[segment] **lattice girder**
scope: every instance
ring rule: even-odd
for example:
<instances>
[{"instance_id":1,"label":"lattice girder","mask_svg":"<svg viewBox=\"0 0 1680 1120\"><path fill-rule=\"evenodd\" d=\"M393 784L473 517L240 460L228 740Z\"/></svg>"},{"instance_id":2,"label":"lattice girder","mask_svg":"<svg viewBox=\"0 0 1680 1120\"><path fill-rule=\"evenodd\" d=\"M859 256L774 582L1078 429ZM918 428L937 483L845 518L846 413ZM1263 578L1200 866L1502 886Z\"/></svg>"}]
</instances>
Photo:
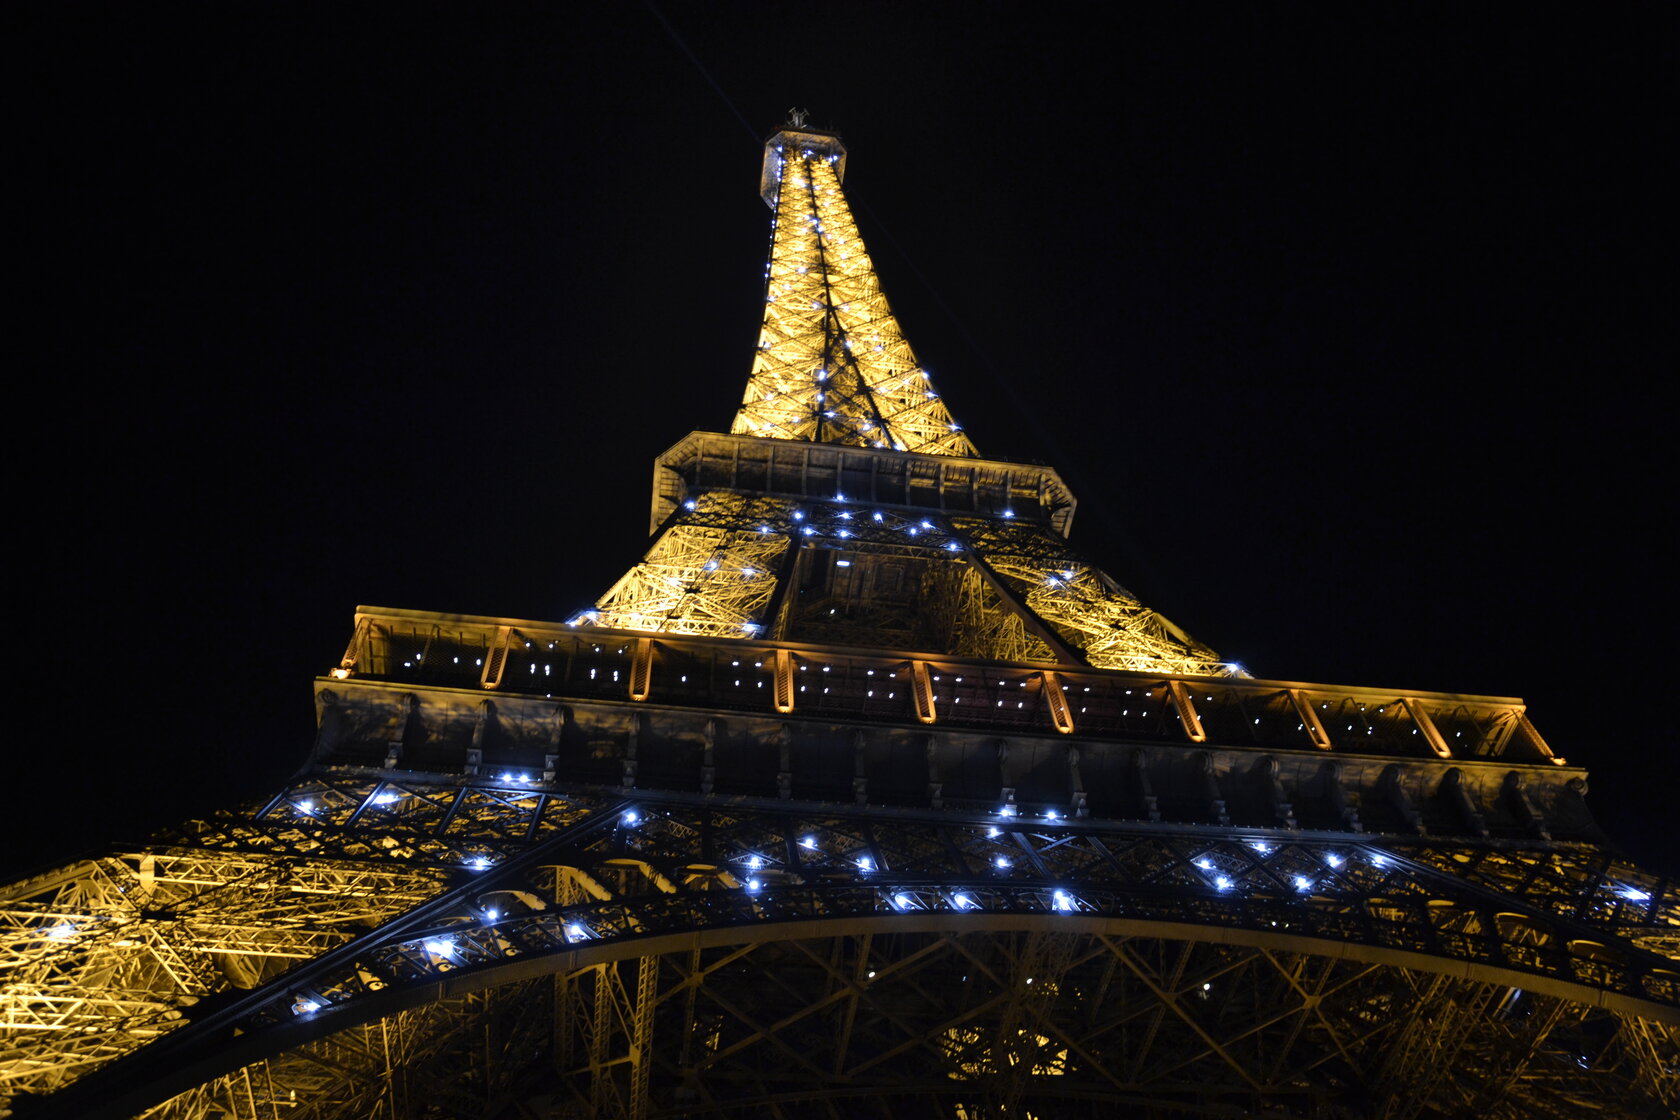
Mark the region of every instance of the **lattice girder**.
<instances>
[{"instance_id":1,"label":"lattice girder","mask_svg":"<svg viewBox=\"0 0 1680 1120\"><path fill-rule=\"evenodd\" d=\"M837 166L842 157L833 138L784 132L771 139L766 151L766 180L775 184L767 198L776 211L770 255L766 268L765 313L751 375L732 432L745 435L880 447L928 454L976 456L977 451L951 415L909 347L886 300L841 189Z\"/></svg>"},{"instance_id":2,"label":"lattice girder","mask_svg":"<svg viewBox=\"0 0 1680 1120\"><path fill-rule=\"evenodd\" d=\"M271 799L0 889L0 1111L22 1116L215 1118L757 1115L1050 1116L1369 1118L1670 1117L1680 1105L1680 887L1605 853L1582 801L1585 776L1554 757L1515 700L1256 681L1155 613L1067 545L1074 498L1051 468L980 459L900 331L843 194L844 146L796 121L767 143L761 191L775 213L758 345L732 436L694 432L656 461L651 547L594 608L563 624L367 609L339 667L316 689L321 728L309 769Z\"/></svg>"},{"instance_id":3,"label":"lattice girder","mask_svg":"<svg viewBox=\"0 0 1680 1120\"><path fill-rule=\"evenodd\" d=\"M1081 558L1045 523L1029 519L961 517L846 500L802 501L724 491L692 493L668 519L643 560L574 623L635 631L715 637L784 637L863 646L898 641L942 653L1012 662L1083 663L1102 668L1212 676L1241 676L1243 671L1194 641ZM888 577L908 594L882 593Z\"/></svg>"},{"instance_id":4,"label":"lattice girder","mask_svg":"<svg viewBox=\"0 0 1680 1120\"><path fill-rule=\"evenodd\" d=\"M520 1096L486 1090L496 1074L524 1091L523 1104L559 1116L774 1115L777 1108L841 1109L862 1096L890 1102L894 1115L990 1114L1009 1103L1056 1115L1110 1115L1118 1103L1143 1116L1223 1116L1264 1105L1275 1116L1402 1117L1474 1107L1486 1116L1663 1116L1675 1089L1658 1056L1678 1044L1674 1027L1645 1020L1620 1020L1583 1005L1447 976L1299 953L1153 938L1021 931L838 934L686 949L572 969L434 1003L315 1041L236 1071L146 1115L197 1118L211 1102L234 1116L261 1116L301 1081L297 1115L402 1115L390 1104L433 1093L461 1116L489 1116ZM505 1055L477 1044L490 1027L511 1019L523 1032ZM648 1077L648 1110L632 1106L638 1070ZM387 1060L379 1044L399 1026L407 1042Z\"/></svg>"},{"instance_id":5,"label":"lattice girder","mask_svg":"<svg viewBox=\"0 0 1680 1120\"><path fill-rule=\"evenodd\" d=\"M1567 845L1464 847L1409 845L1366 838L1151 828L1145 826L863 809L842 812L794 803L710 805L705 798L650 795L613 799L582 791L550 799L569 802L568 823L533 841L534 800L524 823L504 818L494 862L428 903L409 904L399 930L366 935L265 983L212 1025L191 1024L109 1074L143 1085L146 1065L204 1062L219 1049L219 1033L236 1025L248 1047L272 1036L276 1054L298 1036L373 1016L443 982L461 993L546 971L677 952L682 944L735 945L811 937L995 937L1011 930L1091 938L1165 942L1275 959L1292 954L1311 975L1332 957L1388 977L1445 974L1566 1004L1572 1017L1599 1013L1645 1033L1655 1065L1638 1076L1660 1086L1666 1048L1680 1019L1680 963L1638 947L1640 932L1666 929L1680 909L1672 887L1642 911L1588 905L1600 892L1596 878L1565 898L1559 877L1535 872L1496 891L1477 880L1505 866L1505 876L1581 854ZM361 791L364 813L353 824L295 822L296 852L333 849L326 836L355 828L380 852L379 831L365 812L384 788L377 777L341 773L311 780L309 790ZM254 843L272 843L265 817L298 815L296 796L284 796L256 810L246 826ZM462 788L408 783L411 798L465 802ZM1129 1022L1164 1010L1105 1003L1098 1019ZM1271 1092L1284 1073L1264 1071L1248 1090ZM946 1055L959 1064L976 1043L957 1038ZM1227 1052L1218 1058L1256 1075L1253 1060ZM554 868L561 867L586 889L560 888ZM491 787L507 803L520 804L524 790Z\"/></svg>"},{"instance_id":6,"label":"lattice girder","mask_svg":"<svg viewBox=\"0 0 1680 1120\"><path fill-rule=\"evenodd\" d=\"M790 505L773 499L717 493L690 500L682 516L674 518L656 538L645 558L600 599L586 621L621 629L668 633L734 637L755 634L762 626L762 616L776 588L776 575L795 536Z\"/></svg>"},{"instance_id":7,"label":"lattice girder","mask_svg":"<svg viewBox=\"0 0 1680 1120\"><path fill-rule=\"evenodd\" d=\"M800 627L813 640L865 644L873 633L895 643L936 641L937 650L1000 659L1079 663L1100 667L1206 675L1240 673L1069 551L1059 534L1035 516L1013 524L1007 498L994 519L946 520L942 490L933 508L882 507L858 510L931 534L914 548L929 612L909 600L884 609L867 585L883 585L876 566L828 584L833 596L795 605L789 564L812 546L878 556L904 550L904 539L851 522L855 514L818 501L781 498L768 474L756 492L740 479L727 490L688 487L680 509L666 505L686 488L655 472L655 517L670 508L646 557L575 621L624 630L713 637L785 635ZM776 214L766 274L765 313L751 375L732 432L764 443L809 442L978 461L978 453L951 415L907 344L882 292L839 184L846 151L833 135L790 129L773 136L766 148L762 190ZM1047 513L1065 533L1067 505L1059 505ZM983 579L954 569L971 560ZM936 544L971 556L937 555ZM885 584L902 584L903 573L890 571ZM907 464L893 463L894 481Z\"/></svg>"},{"instance_id":8,"label":"lattice girder","mask_svg":"<svg viewBox=\"0 0 1680 1120\"><path fill-rule=\"evenodd\" d=\"M0 1083L6 1093L51 1091L98 1065L181 1027L199 1002L218 991L261 986L298 961L312 960L424 902L442 885L435 875L394 865L347 864L318 856L298 858L162 846L81 862L54 875L11 885L0 902L0 928L5 934L4 985L0 990Z\"/></svg>"},{"instance_id":9,"label":"lattice girder","mask_svg":"<svg viewBox=\"0 0 1680 1120\"><path fill-rule=\"evenodd\" d=\"M1082 653L1082 659L1093 667L1139 671L1159 671L1210 676L1244 675L1240 667L1220 660L1214 651L1197 642L1074 552L1063 538L1039 524L1023 521L954 517L951 528L966 545L1009 585L1032 613L1053 626L1064 641Z\"/></svg>"}]
</instances>

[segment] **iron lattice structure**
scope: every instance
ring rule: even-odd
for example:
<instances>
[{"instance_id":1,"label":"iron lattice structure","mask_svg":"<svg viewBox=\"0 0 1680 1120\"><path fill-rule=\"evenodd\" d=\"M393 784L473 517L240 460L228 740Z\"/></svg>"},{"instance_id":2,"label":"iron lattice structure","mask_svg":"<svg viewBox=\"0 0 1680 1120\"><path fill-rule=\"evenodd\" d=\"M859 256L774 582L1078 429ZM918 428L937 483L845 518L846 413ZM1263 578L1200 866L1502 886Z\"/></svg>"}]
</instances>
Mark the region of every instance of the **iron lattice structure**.
<instances>
[{"instance_id":1,"label":"iron lattice structure","mask_svg":"<svg viewBox=\"0 0 1680 1120\"><path fill-rule=\"evenodd\" d=\"M562 624L362 608L342 664L315 686L320 729L306 766L280 794L2 888L0 1091L15 1116L273 1117L927 1116L1366 1117L1670 1116L1680 1098L1680 888L1609 851L1584 804L1585 773L1554 756L1517 700L1254 679L1194 642L1069 548L1072 495L1049 468L980 459L929 385L893 321L839 189L846 155L837 138L789 126L767 144L763 189L776 214L760 348L734 433L691 433L656 462L650 551L591 611Z\"/></svg>"},{"instance_id":2,"label":"iron lattice structure","mask_svg":"<svg viewBox=\"0 0 1680 1120\"><path fill-rule=\"evenodd\" d=\"M976 457L978 453L933 388L929 372L919 365L888 305L841 188L846 152L837 137L818 133L781 131L767 145L760 193L775 212L765 288L765 313L752 373L732 429L734 434L892 449L919 453Z\"/></svg>"}]
</instances>

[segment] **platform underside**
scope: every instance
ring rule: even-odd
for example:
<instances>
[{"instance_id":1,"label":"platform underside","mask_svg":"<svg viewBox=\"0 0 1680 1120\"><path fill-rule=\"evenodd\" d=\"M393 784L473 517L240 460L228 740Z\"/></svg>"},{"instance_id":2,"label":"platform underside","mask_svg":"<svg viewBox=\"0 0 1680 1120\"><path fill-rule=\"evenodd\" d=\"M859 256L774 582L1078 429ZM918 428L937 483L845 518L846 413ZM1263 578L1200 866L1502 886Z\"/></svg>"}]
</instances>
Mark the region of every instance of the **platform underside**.
<instances>
[{"instance_id":1,"label":"platform underside","mask_svg":"<svg viewBox=\"0 0 1680 1120\"><path fill-rule=\"evenodd\" d=\"M37 914L75 915L33 1007L61 1053L13 1088L57 1092L36 1115L184 1117L294 1115L431 1115L483 1116L780 1115L796 1105L851 1116L864 1100L881 1115L1081 1115L1126 1104L1144 1115L1219 1115L1263 1107L1278 1117L1454 1115L1475 1101L1488 1116L1661 1115L1675 1103L1680 974L1673 969L1680 905L1676 890L1586 844L1447 840L852 805L573 786L569 783L319 766L272 799L13 889L13 926ZM48 1022L55 976L74 982L82 1001Z\"/></svg>"},{"instance_id":2,"label":"platform underside","mask_svg":"<svg viewBox=\"0 0 1680 1120\"><path fill-rule=\"evenodd\" d=\"M1659 1056L1677 1046L1676 1028L1506 986L1285 950L1107 933L1052 932L1047 929L899 932L878 922L875 929L797 938L774 936L571 967L437 1000L299 1047L206 1085L152 1115L197 1117L282 1107L288 1116L426 1115L524 1117L664 1116L1103 1117L1441 1117L1668 1116L1673 1080Z\"/></svg>"}]
</instances>

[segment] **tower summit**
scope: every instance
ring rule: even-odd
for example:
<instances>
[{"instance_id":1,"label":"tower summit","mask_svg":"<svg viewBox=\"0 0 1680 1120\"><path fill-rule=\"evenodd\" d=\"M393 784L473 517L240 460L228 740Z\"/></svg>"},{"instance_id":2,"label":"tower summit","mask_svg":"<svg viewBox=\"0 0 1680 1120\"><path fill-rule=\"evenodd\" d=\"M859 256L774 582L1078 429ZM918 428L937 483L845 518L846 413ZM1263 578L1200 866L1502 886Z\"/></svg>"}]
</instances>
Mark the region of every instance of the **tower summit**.
<instances>
[{"instance_id":1,"label":"tower summit","mask_svg":"<svg viewBox=\"0 0 1680 1120\"><path fill-rule=\"evenodd\" d=\"M1672 1117L1680 1096L1680 888L1609 851L1585 804L1586 772L1554 756L1517 699L1250 678L1144 606L1067 543L1075 500L1050 468L981 459L904 341L844 199L845 147L796 119L769 140L760 187L775 214L759 344L732 432L692 432L657 458L647 553L591 609L563 623L362 607L341 663L314 684L318 729L302 770L276 794L1 887L0 1090L17 1117L583 1117L847 1115L864 1099L891 1116L1353 1117Z\"/></svg>"}]
</instances>

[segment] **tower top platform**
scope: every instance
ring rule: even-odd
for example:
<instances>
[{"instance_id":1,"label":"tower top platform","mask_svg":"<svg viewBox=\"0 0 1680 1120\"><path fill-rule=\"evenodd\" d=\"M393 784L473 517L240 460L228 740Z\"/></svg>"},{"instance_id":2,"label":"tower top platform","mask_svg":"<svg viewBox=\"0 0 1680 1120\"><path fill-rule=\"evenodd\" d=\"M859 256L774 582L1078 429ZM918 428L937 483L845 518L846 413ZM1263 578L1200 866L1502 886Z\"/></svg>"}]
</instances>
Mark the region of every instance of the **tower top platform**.
<instances>
[{"instance_id":1,"label":"tower top platform","mask_svg":"<svg viewBox=\"0 0 1680 1120\"><path fill-rule=\"evenodd\" d=\"M761 172L760 194L767 206L775 210L781 179L781 162L786 152L809 153L815 157L827 157L832 165L837 180L843 182L847 156L847 150L838 133L788 126L774 132L766 139Z\"/></svg>"}]
</instances>

